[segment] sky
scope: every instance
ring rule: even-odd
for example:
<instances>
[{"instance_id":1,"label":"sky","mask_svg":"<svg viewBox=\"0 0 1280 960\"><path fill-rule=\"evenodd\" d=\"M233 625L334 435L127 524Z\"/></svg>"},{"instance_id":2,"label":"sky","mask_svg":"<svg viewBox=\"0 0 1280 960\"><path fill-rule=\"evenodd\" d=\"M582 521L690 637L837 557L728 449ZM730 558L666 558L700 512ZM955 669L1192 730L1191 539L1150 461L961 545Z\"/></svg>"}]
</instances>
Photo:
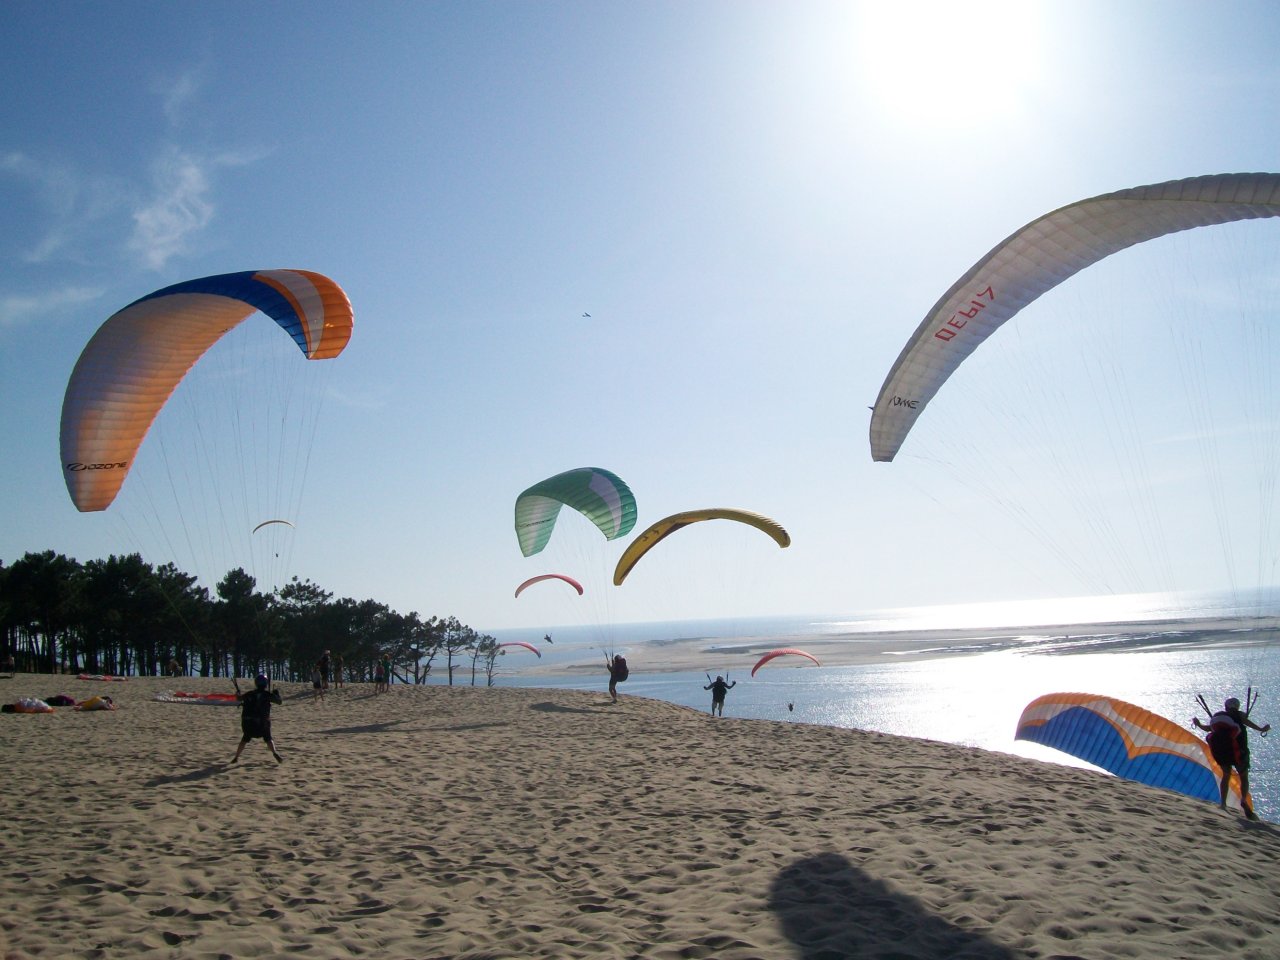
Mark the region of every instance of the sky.
<instances>
[{"instance_id":1,"label":"sky","mask_svg":"<svg viewBox=\"0 0 1280 960\"><path fill-rule=\"evenodd\" d=\"M140 459L125 488L152 482L188 499L182 535L151 536L146 505L116 503L133 518L77 513L60 475L58 436L63 389L82 347L107 316L152 290L190 278L265 267L315 270L340 282L355 308L354 337L327 369L293 529L279 525L287 567L261 576L307 578L332 593L496 629L571 622L848 614L864 610L1272 581L1270 546L1222 544L1268 511L1235 490L1237 461L1215 454L1217 491L1141 495L1170 528L1162 545L1125 554L1149 530L1093 532L1113 488L1164 483L1165 468L1042 467L1074 488L1066 494L1012 465L1059 426L1007 427L1011 406L1071 418L1074 450L1102 449L1105 425L1072 405L1100 391L1086 380L1089 351L1120 325L1150 334L1171 299L1216 298L1218 274L1207 267L1190 294L1167 294L1141 258L1098 276L1106 295L1079 286L974 357L974 375L944 388L948 410L927 412L892 465L870 461L867 410L903 344L938 297L982 254L1026 222L1067 203L1126 187L1212 173L1276 170L1280 160L1280 16L1269 3L1128 2L958 3L589 2L100 4L12 0L0 7L0 256L0 432L10 453L0 479L0 561L50 549L84 561L132 551L197 572L195 541L224 520L191 501L217 498ZM563 515L545 555L522 558L511 523L515 496L542 478L579 466L603 466L625 479L637 497L640 529L678 510L731 505L777 518L793 537L787 550L719 521L670 537L618 588L607 577L628 538L607 543L579 517ZM512 597L522 579L549 571L592 579L590 612L550 585ZM1143 445L1168 444L1174 414L1166 404L1128 420ZM1025 380L1012 404L978 386L1016 366ZM1034 340L1057 330L1086 361L1085 373L1057 369L1062 342ZM1124 383L1111 389L1149 396L1141 341ZM1231 392L1232 371L1205 361L1208 393ZM1264 263L1238 283L1253 295L1275 281ZM225 416L213 405L186 409L190 424ZM1227 435L1236 426L1224 413L1206 426ZM1163 389L1187 393L1185 370Z\"/></svg>"}]
</instances>

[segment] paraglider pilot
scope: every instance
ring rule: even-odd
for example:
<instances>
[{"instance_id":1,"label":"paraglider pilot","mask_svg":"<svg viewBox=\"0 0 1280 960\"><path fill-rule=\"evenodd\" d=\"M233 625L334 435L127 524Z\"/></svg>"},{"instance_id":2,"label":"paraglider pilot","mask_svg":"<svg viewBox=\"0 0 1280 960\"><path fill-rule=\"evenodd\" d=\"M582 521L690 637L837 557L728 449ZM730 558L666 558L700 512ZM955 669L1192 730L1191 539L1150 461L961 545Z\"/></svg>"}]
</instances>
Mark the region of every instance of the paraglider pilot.
<instances>
[{"instance_id":1,"label":"paraglider pilot","mask_svg":"<svg viewBox=\"0 0 1280 960\"><path fill-rule=\"evenodd\" d=\"M712 703L710 712L712 716L718 715L723 716L724 703L727 691L736 685L736 681L728 682L718 674L714 680L703 688L712 692Z\"/></svg>"},{"instance_id":2,"label":"paraglider pilot","mask_svg":"<svg viewBox=\"0 0 1280 960\"><path fill-rule=\"evenodd\" d=\"M1248 712L1240 710L1240 701L1232 696L1225 701L1223 710L1212 714L1209 724L1204 724L1197 716L1191 719L1196 728L1209 732L1207 741L1214 759L1222 770L1220 786L1220 806L1225 810L1232 768L1239 772L1241 801L1246 817L1251 820L1259 820L1250 803L1248 774L1250 765L1250 756L1246 729L1251 728L1265 734L1271 729L1270 724L1259 726L1249 719Z\"/></svg>"},{"instance_id":3,"label":"paraglider pilot","mask_svg":"<svg viewBox=\"0 0 1280 960\"><path fill-rule=\"evenodd\" d=\"M270 716L271 704L282 705L282 699L278 690L270 689L270 679L264 674L258 674L255 680L255 689L242 693L236 683L237 698L242 705L241 725L242 729L242 738L231 762L235 763L250 740L260 738L266 743L277 763L282 763L283 759L277 751L272 737Z\"/></svg>"}]
</instances>

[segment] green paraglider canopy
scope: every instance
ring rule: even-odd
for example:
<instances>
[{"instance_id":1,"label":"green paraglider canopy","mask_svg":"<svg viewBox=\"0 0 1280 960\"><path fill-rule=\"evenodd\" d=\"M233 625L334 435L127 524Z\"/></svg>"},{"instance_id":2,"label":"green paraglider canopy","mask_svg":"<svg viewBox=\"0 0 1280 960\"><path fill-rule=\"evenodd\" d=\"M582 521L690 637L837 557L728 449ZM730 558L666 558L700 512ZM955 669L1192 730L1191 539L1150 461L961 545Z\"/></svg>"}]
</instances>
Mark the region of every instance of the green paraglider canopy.
<instances>
[{"instance_id":1,"label":"green paraglider canopy","mask_svg":"<svg viewBox=\"0 0 1280 960\"><path fill-rule=\"evenodd\" d=\"M583 514L610 540L626 535L635 526L637 515L635 499L628 486L615 474L600 468L576 468L543 480L522 492L515 502L515 528L522 554L527 557L540 552L549 541L562 505L566 505Z\"/></svg>"}]
</instances>

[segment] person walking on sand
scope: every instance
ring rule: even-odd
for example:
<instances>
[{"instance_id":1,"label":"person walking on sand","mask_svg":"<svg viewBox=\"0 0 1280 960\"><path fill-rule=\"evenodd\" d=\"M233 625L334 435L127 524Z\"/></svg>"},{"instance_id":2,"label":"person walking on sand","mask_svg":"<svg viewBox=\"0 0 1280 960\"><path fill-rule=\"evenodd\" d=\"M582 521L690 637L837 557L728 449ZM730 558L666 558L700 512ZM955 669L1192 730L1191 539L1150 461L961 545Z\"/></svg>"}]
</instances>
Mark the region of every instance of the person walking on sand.
<instances>
[{"instance_id":1,"label":"person walking on sand","mask_svg":"<svg viewBox=\"0 0 1280 960\"><path fill-rule=\"evenodd\" d=\"M313 667L312 673L313 695L313 700L318 701L323 700L325 683L324 678L324 674L318 661Z\"/></svg>"},{"instance_id":2,"label":"person walking on sand","mask_svg":"<svg viewBox=\"0 0 1280 960\"><path fill-rule=\"evenodd\" d=\"M236 682L236 691L237 699L242 705L241 725L242 737L231 762L237 763L245 746L253 739L262 738L278 763L283 763L283 759L277 751L272 736L270 714L272 704L282 705L282 699L279 691L270 688L269 678L263 674L258 674L255 680L255 689L245 692L240 691Z\"/></svg>"},{"instance_id":3,"label":"person walking on sand","mask_svg":"<svg viewBox=\"0 0 1280 960\"><path fill-rule=\"evenodd\" d=\"M1238 772L1240 780L1241 803L1246 817L1251 820L1259 820L1249 801L1249 781L1250 755L1247 737L1247 729L1251 728L1265 735L1271 728L1270 724L1259 726L1250 719L1247 712L1240 710L1240 702L1235 696L1224 701L1224 709L1212 715L1207 726L1197 717L1193 717L1192 722L1196 727L1209 733L1207 740L1212 756L1222 770L1220 785L1220 806L1226 810L1232 768Z\"/></svg>"},{"instance_id":4,"label":"person walking on sand","mask_svg":"<svg viewBox=\"0 0 1280 960\"><path fill-rule=\"evenodd\" d=\"M721 676L717 675L715 680L704 686L704 690L710 690L712 694L712 703L710 712L712 716L723 716L723 710L727 691L736 685L736 681L728 682Z\"/></svg>"},{"instance_id":5,"label":"person walking on sand","mask_svg":"<svg viewBox=\"0 0 1280 960\"><path fill-rule=\"evenodd\" d=\"M608 689L612 702L616 704L618 700L617 684L628 679L629 675L629 668L625 658L621 655L615 655L611 658L606 652L605 657L606 667L609 673L609 682Z\"/></svg>"}]
</instances>

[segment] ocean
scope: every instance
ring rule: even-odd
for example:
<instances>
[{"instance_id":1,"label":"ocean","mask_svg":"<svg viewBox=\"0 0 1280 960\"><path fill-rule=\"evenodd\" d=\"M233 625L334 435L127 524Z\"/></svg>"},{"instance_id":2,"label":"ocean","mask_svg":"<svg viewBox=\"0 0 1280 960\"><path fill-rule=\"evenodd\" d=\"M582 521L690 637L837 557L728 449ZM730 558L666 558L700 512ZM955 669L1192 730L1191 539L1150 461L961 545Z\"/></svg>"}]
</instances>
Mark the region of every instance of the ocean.
<instances>
[{"instance_id":1,"label":"ocean","mask_svg":"<svg viewBox=\"0 0 1280 960\"><path fill-rule=\"evenodd\" d=\"M1244 700L1249 689L1259 696L1252 718L1260 724L1280 721L1280 610L1269 591L1246 595L1139 595L880 611L840 617L780 618L490 630L502 642L521 640L538 645L542 658L504 657L494 685L600 691L605 696L605 670L590 671L604 647L626 654L634 669L619 691L708 711L711 695L703 689L710 677L727 672L719 651L743 640L776 640L778 646L804 646L804 638L841 639L852 645L870 641L858 635L897 631L962 630L940 641L926 658L856 666L816 667L804 660L779 661L750 678L748 669L727 673L736 684L726 697L726 717L818 724L883 732L992 750L1077 767L1090 766L1058 751L1013 738L1021 710L1035 697L1055 691L1087 692L1126 700L1189 727L1192 715L1205 716L1196 699L1202 694L1215 709L1231 694ZM1251 732L1251 786L1257 812L1266 820L1280 823L1280 739ZM647 672L636 665L660 662L665 642L697 638L706 663L696 672ZM1195 622L1238 616L1261 618L1250 630L1201 632ZM533 670L564 668L566 673L547 676ZM469 675L459 671L454 682L469 682ZM1141 626L1164 621L1158 630Z\"/></svg>"}]
</instances>

